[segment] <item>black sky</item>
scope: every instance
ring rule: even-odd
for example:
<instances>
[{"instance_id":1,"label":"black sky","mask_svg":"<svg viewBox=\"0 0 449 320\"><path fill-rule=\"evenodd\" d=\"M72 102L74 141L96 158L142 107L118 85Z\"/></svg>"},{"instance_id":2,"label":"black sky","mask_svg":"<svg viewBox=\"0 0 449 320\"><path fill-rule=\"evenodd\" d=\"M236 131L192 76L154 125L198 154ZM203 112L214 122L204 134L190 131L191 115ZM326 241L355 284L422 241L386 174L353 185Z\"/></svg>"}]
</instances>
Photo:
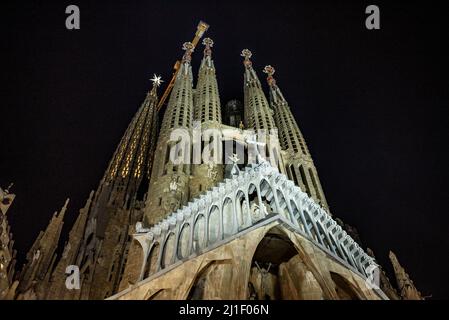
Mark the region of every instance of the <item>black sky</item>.
<instances>
[{"instance_id":1,"label":"black sky","mask_svg":"<svg viewBox=\"0 0 449 320\"><path fill-rule=\"evenodd\" d=\"M1 42L0 185L4 187L13 182L17 197L8 214L21 262L40 230L45 227L53 212L62 206L66 197L72 198L64 230L67 232L91 190L96 187L119 140L150 86L149 78L156 72L169 80L174 61L182 55L181 43L191 40L200 18L212 25L206 34L215 40L213 55L217 71L222 104L233 98L243 100L243 68L239 54L244 47L253 50L253 63L261 79L263 65L270 64L275 67L277 82L291 106L308 144L333 214L357 228L365 245L372 248L383 265L391 272L387 256L389 248L394 250L422 293L437 298L448 298L449 275L448 270L448 151L447 53L443 50L448 39L444 7L438 3L340 1L268 2L110 1L21 1L1 4ZM71 32L65 28L65 6L77 4L81 11L81 30ZM378 4L381 12L381 30L370 31L365 28L365 9L368 4ZM196 51L193 62L195 79L201 53Z\"/></svg>"}]
</instances>

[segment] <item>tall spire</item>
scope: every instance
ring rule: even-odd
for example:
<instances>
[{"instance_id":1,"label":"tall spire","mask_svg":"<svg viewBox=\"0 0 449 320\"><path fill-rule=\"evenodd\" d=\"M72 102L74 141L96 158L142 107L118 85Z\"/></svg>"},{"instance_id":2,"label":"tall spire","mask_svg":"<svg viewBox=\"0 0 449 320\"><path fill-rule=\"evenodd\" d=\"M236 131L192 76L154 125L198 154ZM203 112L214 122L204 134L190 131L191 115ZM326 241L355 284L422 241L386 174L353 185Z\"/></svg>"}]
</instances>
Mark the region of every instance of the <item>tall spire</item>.
<instances>
[{"instance_id":1,"label":"tall spire","mask_svg":"<svg viewBox=\"0 0 449 320\"><path fill-rule=\"evenodd\" d=\"M276 70L270 65L264 66L263 72L267 74L267 82L269 86L270 94L270 102L272 107L275 111L274 116L275 121L278 128L282 146L285 151L289 149L295 153L301 153L305 155L310 155L307 146L288 104L276 83L276 81L273 76Z\"/></svg>"},{"instance_id":2,"label":"tall spire","mask_svg":"<svg viewBox=\"0 0 449 320\"><path fill-rule=\"evenodd\" d=\"M193 78L191 66L191 56L194 50L194 45L190 42L184 42L182 48L185 52L182 58L181 66L176 78L172 92L171 92L168 104L162 123L161 132L167 132L174 128L182 127L187 129L191 126L193 119Z\"/></svg>"},{"instance_id":3,"label":"tall spire","mask_svg":"<svg viewBox=\"0 0 449 320\"><path fill-rule=\"evenodd\" d=\"M220 100L217 80L216 75L216 71L212 57L212 47L214 44L213 40L209 38L205 38L202 43L205 47L204 51L204 55L199 69L197 86L195 92L195 120L200 122L203 129L219 129L222 122ZM192 175L190 183L190 198L194 197L206 190L216 185L223 177L223 172L222 165L212 161L209 163L193 164L191 170ZM201 137L207 140L202 143L198 140L198 145L205 146L209 146L211 151L210 154L215 151L215 156L219 154L217 149L221 147L218 140L211 137ZM201 155L205 151L202 148ZM207 181L204 177L208 177Z\"/></svg>"},{"instance_id":4,"label":"tall spire","mask_svg":"<svg viewBox=\"0 0 449 320\"><path fill-rule=\"evenodd\" d=\"M93 210L93 214L97 219L98 236L102 237L108 221L110 210L106 210L105 207L129 207L131 202L135 200L138 190L144 178L148 180L152 164L152 155L155 145L155 135L157 127L157 121L156 108L158 99L157 94L157 88L162 82L159 76L154 75L152 79L153 85L151 89L147 94L141 106L133 118L118 146L108 167L97 191L94 201Z\"/></svg>"},{"instance_id":5,"label":"tall spire","mask_svg":"<svg viewBox=\"0 0 449 320\"><path fill-rule=\"evenodd\" d=\"M327 202L315 167L304 138L286 100L276 82L273 76L275 72L275 68L270 65L264 67L263 72L267 74L267 82L269 86L270 96L270 102L271 106L274 111L274 119L279 132L279 136L282 148L286 151L285 160L287 174L292 181L311 196L326 209L329 211Z\"/></svg>"},{"instance_id":6,"label":"tall spire","mask_svg":"<svg viewBox=\"0 0 449 320\"><path fill-rule=\"evenodd\" d=\"M79 290L68 290L65 285L67 275L65 272L68 265L79 265L77 260L79 251L81 246L89 210L94 193L92 190L84 207L79 210L79 214L69 233L69 237L64 247L63 253L54 270L51 277L46 298L49 299L71 299L76 298Z\"/></svg>"},{"instance_id":7,"label":"tall spire","mask_svg":"<svg viewBox=\"0 0 449 320\"><path fill-rule=\"evenodd\" d=\"M140 211L140 207L143 205L152 167L157 134L157 115L156 110L158 101L157 88L162 81L159 76L154 75L152 79L152 85L140 107L137 111L117 147L88 209L88 216L82 242L82 248L79 252L77 258L84 281L80 294L83 299L95 299L104 298L114 285L115 278L110 278L109 271L112 266L122 261L125 250L127 237L116 235L127 233L128 225ZM83 216L77 218L83 220ZM97 260L102 260L99 264Z\"/></svg>"},{"instance_id":8,"label":"tall spire","mask_svg":"<svg viewBox=\"0 0 449 320\"><path fill-rule=\"evenodd\" d=\"M201 62L199 71L195 97L195 120L202 122L210 121L214 121L221 124L221 111L220 100L215 67L212 58L212 48L214 43L212 39L206 37L202 42L205 47L204 52L204 56Z\"/></svg>"},{"instance_id":9,"label":"tall spire","mask_svg":"<svg viewBox=\"0 0 449 320\"><path fill-rule=\"evenodd\" d=\"M400 292L402 299L407 300L423 300L421 293L417 290L409 276L404 269L400 264L395 254L391 250L389 253L389 257L394 269L395 274L398 288Z\"/></svg>"},{"instance_id":10,"label":"tall spire","mask_svg":"<svg viewBox=\"0 0 449 320\"><path fill-rule=\"evenodd\" d=\"M190 164L185 161L185 153L179 156L180 163L174 164L170 158L170 153L173 143L170 143L170 136L174 129L186 130L190 130L193 123L194 104L193 101L193 86L191 62L191 56L195 46L190 42L186 42L181 46L185 52L182 59L181 66L175 80L173 89L170 95L168 105L163 118L162 124L157 143L157 152L158 156L154 158L154 164L151 175L151 179L145 211L145 223L152 224L164 217L167 214L177 209L183 204L187 202L189 195L189 188ZM183 152L187 152L185 148Z\"/></svg>"},{"instance_id":11,"label":"tall spire","mask_svg":"<svg viewBox=\"0 0 449 320\"><path fill-rule=\"evenodd\" d=\"M262 88L261 84L253 67L250 59L252 56L252 51L245 49L241 51L241 55L244 59L243 63L245 67L244 80L244 102L246 127L256 129L261 129L270 130L276 128L272 115L272 111L269 106L268 102Z\"/></svg>"},{"instance_id":12,"label":"tall spire","mask_svg":"<svg viewBox=\"0 0 449 320\"><path fill-rule=\"evenodd\" d=\"M27 262L24 266L20 276L20 283L18 289L19 293L27 295L30 291L40 299L45 298L48 282L52 271L56 256L55 252L57 248L63 224L64 216L69 202L68 198L59 213L55 212L50 221L45 231L41 231L27 255Z\"/></svg>"}]
</instances>

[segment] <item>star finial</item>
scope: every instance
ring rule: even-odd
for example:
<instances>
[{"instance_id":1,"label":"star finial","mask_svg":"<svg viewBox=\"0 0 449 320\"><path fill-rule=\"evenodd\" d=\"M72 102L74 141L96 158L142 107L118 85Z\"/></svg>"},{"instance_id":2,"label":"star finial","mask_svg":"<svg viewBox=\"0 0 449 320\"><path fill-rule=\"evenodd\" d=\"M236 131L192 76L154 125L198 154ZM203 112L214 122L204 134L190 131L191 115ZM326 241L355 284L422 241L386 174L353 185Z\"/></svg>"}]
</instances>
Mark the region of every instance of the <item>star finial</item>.
<instances>
[{"instance_id":1,"label":"star finial","mask_svg":"<svg viewBox=\"0 0 449 320\"><path fill-rule=\"evenodd\" d=\"M154 77L149 80L152 81L154 86L158 87L160 86L162 82L164 82L161 78L161 76L157 76L155 73L153 76Z\"/></svg>"}]
</instances>

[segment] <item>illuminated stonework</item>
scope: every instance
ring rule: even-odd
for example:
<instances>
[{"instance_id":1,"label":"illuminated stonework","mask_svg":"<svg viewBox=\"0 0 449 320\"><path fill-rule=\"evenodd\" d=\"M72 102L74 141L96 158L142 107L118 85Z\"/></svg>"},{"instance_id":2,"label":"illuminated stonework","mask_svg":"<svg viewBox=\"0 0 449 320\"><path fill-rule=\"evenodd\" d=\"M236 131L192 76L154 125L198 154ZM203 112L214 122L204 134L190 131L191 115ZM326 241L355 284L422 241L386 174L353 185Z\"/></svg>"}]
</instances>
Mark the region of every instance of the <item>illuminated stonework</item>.
<instances>
[{"instance_id":1,"label":"illuminated stonework","mask_svg":"<svg viewBox=\"0 0 449 320\"><path fill-rule=\"evenodd\" d=\"M46 230L41 233L30 250L17 282L2 282L3 297L19 299L322 299L419 299L420 295L405 272L393 256L400 294L391 285L385 274L381 273L380 289L368 286L369 268L377 265L371 251L365 252L354 236L332 217L317 172L303 136L287 102L274 79L274 66L265 66L270 95L268 100L251 61L253 54L248 48L242 51L244 69L243 84L244 104L243 115L238 114L242 108L233 108L233 119L244 119L244 123L230 125L223 122L215 64L212 58L213 39L203 39L204 51L195 87L192 70L192 55L198 42L209 26L201 22L194 40L183 44L184 55L176 64L174 75L160 101L156 92L162 81L159 76L152 76L153 85L136 113L117 147L97 189L92 192L73 225L61 257L55 256L67 204L53 216ZM227 133L227 141L245 150L258 149L255 163L243 158L243 165L234 153L224 155L225 163L194 163L186 157L178 164L170 160L170 153L176 144L169 135L176 129L185 129L189 134L198 129ZM70 265L79 266L81 289L67 290L65 268ZM253 130L265 130L276 138L262 143L253 139ZM276 160L269 164L260 153L262 149ZM169 96L164 115L157 111ZM7 259L3 258L1 268L12 259L9 247ZM200 140L200 153L205 148ZM158 116L163 119L159 128Z\"/></svg>"}]
</instances>

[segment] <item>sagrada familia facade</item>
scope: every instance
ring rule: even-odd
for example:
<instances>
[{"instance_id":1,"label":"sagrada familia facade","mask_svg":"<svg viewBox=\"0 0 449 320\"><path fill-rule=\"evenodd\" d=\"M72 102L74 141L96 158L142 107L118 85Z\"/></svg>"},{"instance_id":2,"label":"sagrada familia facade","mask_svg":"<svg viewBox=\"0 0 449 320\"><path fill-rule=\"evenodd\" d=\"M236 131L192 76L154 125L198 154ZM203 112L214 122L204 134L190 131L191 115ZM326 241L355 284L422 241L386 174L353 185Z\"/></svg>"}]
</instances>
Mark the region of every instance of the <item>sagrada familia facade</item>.
<instances>
[{"instance_id":1,"label":"sagrada familia facade","mask_svg":"<svg viewBox=\"0 0 449 320\"><path fill-rule=\"evenodd\" d=\"M53 216L45 230L40 233L26 256L27 260L20 271L16 271L12 237L7 220L7 210L15 198L9 189L0 190L0 299L146 299L250 299L254 300L277 299L423 299L392 252L390 256L398 286L393 286L369 249L363 250L356 230L332 215L306 142L292 113L290 104L282 93L273 76L275 69L269 65L265 67L269 92L268 99L251 60L253 54L247 49L242 51L244 104L232 101L222 108L212 53L213 41L209 38L203 39L204 51L195 87L192 74L191 57L198 40L185 43L183 59L177 63L173 80L168 84L166 113L160 112L161 102L156 91L161 83L160 77L153 77L153 84L122 138L96 190L91 192L72 227L61 255L57 255L62 226L69 201ZM200 153L209 145L216 146L213 153L224 145L231 145L234 150L255 151L255 157L239 159L235 153L222 155L223 161L193 163L192 158L199 147ZM186 132L191 142L179 152L180 140L174 142L172 133L176 130ZM254 132L270 132L269 138L262 143L254 140ZM212 133L209 139L195 135L195 131ZM199 37L205 32L204 22L199 28ZM180 161L173 161L173 153L177 156Z\"/></svg>"}]
</instances>

